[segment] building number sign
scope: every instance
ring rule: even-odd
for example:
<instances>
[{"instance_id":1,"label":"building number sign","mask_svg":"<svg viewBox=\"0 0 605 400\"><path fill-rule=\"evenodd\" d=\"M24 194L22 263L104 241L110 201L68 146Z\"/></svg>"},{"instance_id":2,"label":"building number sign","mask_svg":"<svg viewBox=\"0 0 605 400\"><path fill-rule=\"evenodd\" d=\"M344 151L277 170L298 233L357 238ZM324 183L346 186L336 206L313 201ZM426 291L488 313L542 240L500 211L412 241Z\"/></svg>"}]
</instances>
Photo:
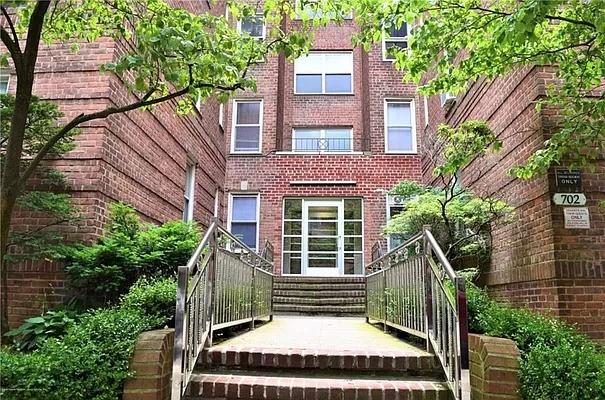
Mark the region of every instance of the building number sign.
<instances>
[{"instance_id":1,"label":"building number sign","mask_svg":"<svg viewBox=\"0 0 605 400\"><path fill-rule=\"evenodd\" d=\"M582 206L586 204L586 196L582 193L554 193L553 200L556 205L567 206Z\"/></svg>"}]
</instances>

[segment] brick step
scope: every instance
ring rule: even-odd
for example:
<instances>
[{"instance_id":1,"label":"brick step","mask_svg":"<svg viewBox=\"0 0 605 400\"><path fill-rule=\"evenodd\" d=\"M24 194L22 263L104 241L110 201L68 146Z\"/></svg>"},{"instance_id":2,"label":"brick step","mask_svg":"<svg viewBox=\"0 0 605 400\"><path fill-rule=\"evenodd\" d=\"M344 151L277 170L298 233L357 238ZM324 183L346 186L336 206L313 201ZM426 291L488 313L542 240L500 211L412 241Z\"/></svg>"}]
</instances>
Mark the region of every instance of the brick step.
<instances>
[{"instance_id":1,"label":"brick step","mask_svg":"<svg viewBox=\"0 0 605 400\"><path fill-rule=\"evenodd\" d=\"M356 297L360 297L364 298L366 293L365 290L285 290L276 288L273 292L273 296L296 297L304 297L308 298L313 297L313 298L322 297L344 297L349 298Z\"/></svg>"},{"instance_id":2,"label":"brick step","mask_svg":"<svg viewBox=\"0 0 605 400\"><path fill-rule=\"evenodd\" d=\"M365 313L365 304L353 305L309 305L287 304L274 304L272 309L276 312L295 313L314 313L320 314L324 313L335 314L361 314Z\"/></svg>"},{"instance_id":3,"label":"brick step","mask_svg":"<svg viewBox=\"0 0 605 400\"><path fill-rule=\"evenodd\" d=\"M205 373L192 375L188 396L189 400L205 400L210 398L241 399L286 400L326 400L330 399L347 400L389 399L398 400L450 400L450 392L445 384L439 380L423 379L408 379L402 380L369 378L365 379L346 379L335 377L300 377L300 373L295 376L274 376L262 374L241 375L234 373Z\"/></svg>"},{"instance_id":4,"label":"brick step","mask_svg":"<svg viewBox=\"0 0 605 400\"><path fill-rule=\"evenodd\" d=\"M365 290L365 283L292 283L274 282L274 289L278 289L283 290L285 289L310 291L313 290L354 290L361 291Z\"/></svg>"},{"instance_id":5,"label":"brick step","mask_svg":"<svg viewBox=\"0 0 605 400\"><path fill-rule=\"evenodd\" d=\"M347 283L365 283L365 277L300 277L284 276L275 277L275 282L284 283Z\"/></svg>"},{"instance_id":6,"label":"brick step","mask_svg":"<svg viewBox=\"0 0 605 400\"><path fill-rule=\"evenodd\" d=\"M303 297L281 296L273 296L273 304L286 304L309 305L335 305L358 304L365 304L365 297L321 297L317 298L313 297Z\"/></svg>"},{"instance_id":7,"label":"brick step","mask_svg":"<svg viewBox=\"0 0 605 400\"><path fill-rule=\"evenodd\" d=\"M409 376L415 376L419 375L440 377L442 373L435 356L427 353L404 351L377 352L358 350L302 349L282 348L223 347L219 346L205 350L201 358L202 366L206 368L231 368L260 370L269 369L277 369L281 372L288 369L305 370L315 370L346 371L349 377L354 373L359 372L364 374L368 372L392 373L405 374Z\"/></svg>"}]
</instances>

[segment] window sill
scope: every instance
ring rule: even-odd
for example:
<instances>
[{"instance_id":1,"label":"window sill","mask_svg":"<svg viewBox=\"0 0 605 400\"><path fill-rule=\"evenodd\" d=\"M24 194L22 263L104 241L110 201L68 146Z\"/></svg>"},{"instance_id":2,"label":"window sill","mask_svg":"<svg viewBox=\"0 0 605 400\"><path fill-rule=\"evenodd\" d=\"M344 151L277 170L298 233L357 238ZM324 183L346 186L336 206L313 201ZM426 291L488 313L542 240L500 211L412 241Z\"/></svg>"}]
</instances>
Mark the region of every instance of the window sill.
<instances>
[{"instance_id":1,"label":"window sill","mask_svg":"<svg viewBox=\"0 0 605 400\"><path fill-rule=\"evenodd\" d=\"M296 93L295 91L294 95L297 96L352 96L350 97L355 96L355 93L351 92L352 93Z\"/></svg>"},{"instance_id":2,"label":"window sill","mask_svg":"<svg viewBox=\"0 0 605 400\"><path fill-rule=\"evenodd\" d=\"M233 156L262 156L262 152L232 152L228 155Z\"/></svg>"},{"instance_id":3,"label":"window sill","mask_svg":"<svg viewBox=\"0 0 605 400\"><path fill-rule=\"evenodd\" d=\"M385 151L385 154L388 155L417 155L420 154L416 151Z\"/></svg>"},{"instance_id":4,"label":"window sill","mask_svg":"<svg viewBox=\"0 0 605 400\"><path fill-rule=\"evenodd\" d=\"M347 156L352 155L362 155L365 153L360 151L338 152L321 152L317 151L313 152L309 151L310 152L294 151L276 151L275 154L278 155L291 155L298 156L317 155L321 155L334 156L343 155Z\"/></svg>"}]
</instances>

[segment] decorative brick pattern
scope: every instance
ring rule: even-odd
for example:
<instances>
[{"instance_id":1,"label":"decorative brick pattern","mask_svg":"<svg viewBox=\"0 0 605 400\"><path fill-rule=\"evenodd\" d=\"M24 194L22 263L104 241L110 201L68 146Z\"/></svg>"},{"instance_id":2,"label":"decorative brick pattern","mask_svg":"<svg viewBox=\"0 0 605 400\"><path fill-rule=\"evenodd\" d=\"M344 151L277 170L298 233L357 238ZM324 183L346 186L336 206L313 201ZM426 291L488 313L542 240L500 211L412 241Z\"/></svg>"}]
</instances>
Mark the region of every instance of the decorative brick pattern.
<instances>
[{"instance_id":1,"label":"decorative brick pattern","mask_svg":"<svg viewBox=\"0 0 605 400\"><path fill-rule=\"evenodd\" d=\"M174 329L163 329L153 331L143 332L138 338L134 353L130 361L130 370L134 373L134 377L127 379L124 385L122 400L169 400L171 392L171 384L172 364L174 340Z\"/></svg>"},{"instance_id":2,"label":"decorative brick pattern","mask_svg":"<svg viewBox=\"0 0 605 400\"><path fill-rule=\"evenodd\" d=\"M520 400L519 389L519 366L520 354L516 345L512 340L473 334L469 334L470 377L471 389L471 400Z\"/></svg>"}]
</instances>

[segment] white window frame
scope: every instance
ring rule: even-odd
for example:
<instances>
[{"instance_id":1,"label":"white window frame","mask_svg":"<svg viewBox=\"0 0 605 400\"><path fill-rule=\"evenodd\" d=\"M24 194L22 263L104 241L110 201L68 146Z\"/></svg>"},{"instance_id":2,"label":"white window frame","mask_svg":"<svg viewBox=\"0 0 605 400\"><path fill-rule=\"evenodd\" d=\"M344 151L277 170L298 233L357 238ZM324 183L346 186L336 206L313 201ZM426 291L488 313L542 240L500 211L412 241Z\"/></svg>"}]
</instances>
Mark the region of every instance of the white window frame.
<instances>
[{"instance_id":1,"label":"white window frame","mask_svg":"<svg viewBox=\"0 0 605 400\"><path fill-rule=\"evenodd\" d=\"M256 221L255 219L256 227L256 241L254 251L257 252L259 251L260 215L260 193L240 193L237 192L229 194L228 207L228 231L231 232L233 222L249 223L252 221L233 221L232 217L233 209L233 199L236 197L245 197L256 198Z\"/></svg>"},{"instance_id":2,"label":"white window frame","mask_svg":"<svg viewBox=\"0 0 605 400\"><path fill-rule=\"evenodd\" d=\"M404 23L406 26L407 36L403 37L392 37L388 36L388 32L382 32L382 45L381 43L382 50L382 61L394 62L396 60L393 58L388 58L387 50L386 45L387 42L397 42L401 43L405 42L409 45L410 25L405 22ZM406 50L410 49L406 45Z\"/></svg>"},{"instance_id":3,"label":"white window frame","mask_svg":"<svg viewBox=\"0 0 605 400\"><path fill-rule=\"evenodd\" d=\"M261 40L264 40L266 37L266 25L265 21L264 16L262 13L258 13L254 16L256 17L260 17L262 20L262 36L254 36L250 35L250 37ZM242 21L240 18L237 22L237 30L240 34L243 33L242 28Z\"/></svg>"},{"instance_id":4,"label":"white window frame","mask_svg":"<svg viewBox=\"0 0 605 400\"><path fill-rule=\"evenodd\" d=\"M322 68L321 71L313 74L307 73L301 73L297 72L296 59L294 62L294 81L293 83L295 95L315 95L319 96L330 95L349 95L354 94L354 62L353 58L354 56L352 51L332 51L328 52L320 51L313 51L308 54L320 54L325 56L330 55L339 55L346 54L350 56L350 62L351 88L350 92L327 92L325 87L326 75L341 75L348 74L348 72L335 72L327 71ZM311 93L307 92L299 92L297 86L297 75L321 75L321 92L315 92Z\"/></svg>"},{"instance_id":5,"label":"white window frame","mask_svg":"<svg viewBox=\"0 0 605 400\"><path fill-rule=\"evenodd\" d=\"M8 94L10 87L11 75L7 73L1 72L0 73L0 77L4 78L5 76L6 78L6 83L7 81L6 88L6 92L0 94Z\"/></svg>"},{"instance_id":6,"label":"white window frame","mask_svg":"<svg viewBox=\"0 0 605 400\"><path fill-rule=\"evenodd\" d=\"M429 125L429 121L428 102L428 96L423 96L423 102L424 114L424 118L425 128Z\"/></svg>"},{"instance_id":7,"label":"white window frame","mask_svg":"<svg viewBox=\"0 0 605 400\"><path fill-rule=\"evenodd\" d=\"M184 200L183 215L183 221L188 222L193 221L193 214L195 202L195 181L196 163L188 160L187 163L185 172L186 176L185 181Z\"/></svg>"},{"instance_id":8,"label":"white window frame","mask_svg":"<svg viewBox=\"0 0 605 400\"><path fill-rule=\"evenodd\" d=\"M415 103L413 99L397 98L385 98L383 111L384 115L384 131L385 153L390 154L417 154L417 139L415 109ZM407 151L395 150L389 150L388 143L388 104L409 104L410 106L411 132L412 130L412 150Z\"/></svg>"},{"instance_id":9,"label":"white window frame","mask_svg":"<svg viewBox=\"0 0 605 400\"><path fill-rule=\"evenodd\" d=\"M262 99L234 99L232 105L233 115L232 115L231 138L231 154L262 154L263 123L263 113L264 103ZM235 149L236 129L237 126L258 126L255 124L251 124L237 125L237 107L238 103L260 103L259 116L259 141L258 150L247 151L237 150Z\"/></svg>"},{"instance_id":10,"label":"white window frame","mask_svg":"<svg viewBox=\"0 0 605 400\"><path fill-rule=\"evenodd\" d=\"M323 127L319 128L305 127L301 127L297 128L292 128L292 143L291 148L292 152L299 153L311 153L315 152L324 153L335 153L337 154L350 153L354 151L354 137L353 128L349 127ZM346 150L336 150L338 151L322 150L317 149L315 150L299 150L295 148L296 130L301 131L308 130L312 130L319 131L320 135L319 139L325 139L325 134L327 130L349 130L350 149Z\"/></svg>"}]
</instances>

